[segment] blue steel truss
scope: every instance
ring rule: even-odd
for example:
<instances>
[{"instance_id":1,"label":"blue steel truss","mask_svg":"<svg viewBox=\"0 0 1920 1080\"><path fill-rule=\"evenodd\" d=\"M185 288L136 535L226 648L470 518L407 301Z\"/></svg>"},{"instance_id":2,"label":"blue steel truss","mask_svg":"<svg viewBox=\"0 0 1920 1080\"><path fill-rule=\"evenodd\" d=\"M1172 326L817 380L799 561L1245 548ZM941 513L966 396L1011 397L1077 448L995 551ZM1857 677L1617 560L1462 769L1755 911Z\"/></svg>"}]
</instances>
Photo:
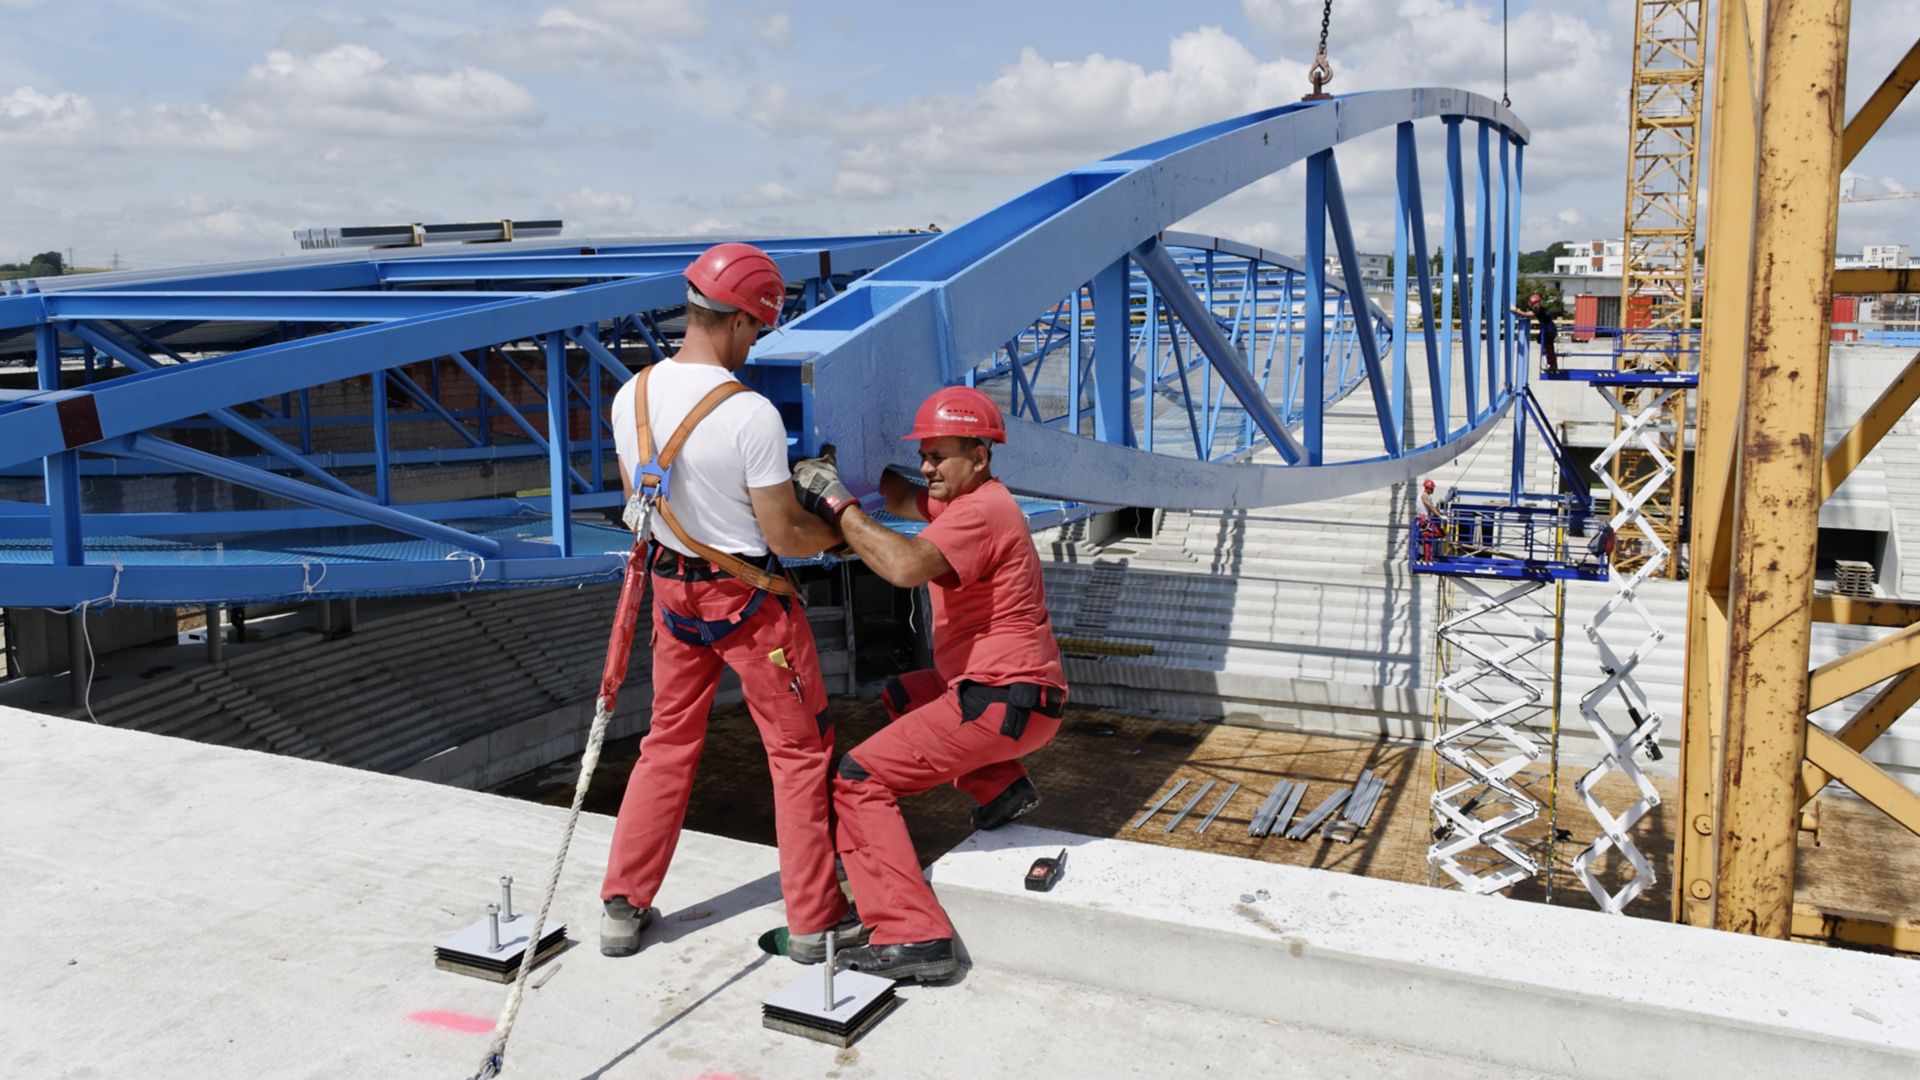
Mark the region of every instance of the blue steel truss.
<instances>
[{"instance_id":1,"label":"blue steel truss","mask_svg":"<svg viewBox=\"0 0 1920 1080\"><path fill-rule=\"evenodd\" d=\"M1200 128L1072 170L891 262L763 343L759 360L809 370L818 433L831 434L847 472L866 476L910 458L895 438L923 394L1000 365L1008 342L1034 326L1034 312L1070 312L1068 323L1091 348L1068 347L1066 386L1087 382L1081 414L1091 414L1090 434L1072 416L1078 394L1068 395L1065 420L1022 407L998 470L1035 495L1190 509L1263 506L1333 497L1408 479L1452 459L1484 435L1514 400L1516 327L1511 314L1526 129L1509 111L1490 99L1458 90L1412 88L1290 104ZM1378 448L1352 456L1330 453L1325 435L1329 411L1348 390L1324 362L1300 364L1289 399L1274 401L1272 374L1222 325L1226 315L1195 288L1163 231L1214 201L1295 163L1306 163L1306 254L1298 268L1306 301L1298 310L1299 350L1327 361L1339 300L1326 279L1331 235L1347 297L1364 294L1335 147L1378 130L1394 133L1396 175L1393 327L1405 326L1409 291L1439 298L1437 317L1422 320L1427 400L1417 404L1428 435L1415 444L1402 441L1411 416L1408 334L1382 334L1373 319L1356 320L1353 345L1378 431ZM1250 447L1271 449L1279 461L1224 460L1206 433L1222 431L1192 383L1187 358L1141 363L1135 323L1165 316L1178 320L1224 394L1250 423ZM1431 282L1416 127L1429 119L1444 129L1442 281ZM1135 404L1156 401L1168 376L1187 376L1188 440L1150 439ZM1011 364L1005 398L1026 403L1023 371ZM1140 307L1136 274L1151 282L1159 302ZM1469 131L1478 156L1471 170L1462 155ZM1468 173L1474 179L1475 213L1468 214ZM1453 310L1460 309L1457 363Z\"/></svg>"},{"instance_id":2,"label":"blue steel truss","mask_svg":"<svg viewBox=\"0 0 1920 1080\"><path fill-rule=\"evenodd\" d=\"M1412 88L1288 105L1198 129L1075 169L947 234L762 241L790 278L790 322L759 345L743 377L781 408L796 455L833 441L852 479L912 460L898 438L920 398L937 386L970 381L1006 403L1014 427L997 469L1025 494L1036 526L1106 503L1191 508L1257 506L1330 497L1412 478L1462 453L1507 414L1525 380L1511 314L1526 127L1491 99L1455 90ZM614 576L626 541L609 512L621 498L608 468L607 385L671 348L683 299L682 268L706 243L537 243L298 259L181 272L54 279L0 297L0 358L32 359L36 382L0 394L0 604L183 603L523 585ZM1300 161L1306 165L1307 252L1300 260L1168 228L1227 194ZM1374 131L1394 139L1396 247L1391 308L1366 297L1335 148ZM1445 234L1429 251L1416 128L1438 124ZM539 483L441 498L419 478L534 467ZM1364 416L1377 448L1327 438L1329 417L1342 407ZM132 479L173 484L172 503L133 505L120 483ZM1434 315L1407 334L1410 296ZM1415 396L1408 364L1423 364L1425 389Z\"/></svg>"}]
</instances>

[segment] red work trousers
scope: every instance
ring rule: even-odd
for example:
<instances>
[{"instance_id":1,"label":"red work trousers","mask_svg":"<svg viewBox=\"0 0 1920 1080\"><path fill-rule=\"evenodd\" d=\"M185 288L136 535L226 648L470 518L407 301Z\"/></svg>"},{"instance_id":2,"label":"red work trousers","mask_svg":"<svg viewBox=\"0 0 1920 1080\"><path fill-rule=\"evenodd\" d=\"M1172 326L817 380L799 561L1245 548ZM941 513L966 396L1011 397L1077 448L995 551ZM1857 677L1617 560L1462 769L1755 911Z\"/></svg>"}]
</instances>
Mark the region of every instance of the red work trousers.
<instances>
[{"instance_id":1,"label":"red work trousers","mask_svg":"<svg viewBox=\"0 0 1920 1080\"><path fill-rule=\"evenodd\" d=\"M933 670L920 670L891 681L884 696L894 722L848 752L833 782L835 841L864 924L873 928L871 941L882 945L954 937L952 925L927 883L897 803L899 796L918 794L948 782L983 805L1027 773L1016 759L1051 742L1061 721L1032 711L1019 740L1001 732L1006 704L992 704L972 720L963 720L957 686L950 686Z\"/></svg>"},{"instance_id":2,"label":"red work trousers","mask_svg":"<svg viewBox=\"0 0 1920 1080\"><path fill-rule=\"evenodd\" d=\"M691 583L653 574L656 605L652 650L652 716L618 813L601 898L625 897L638 908L652 903L676 849L723 664L735 671L766 751L773 784L781 885L790 933L816 933L841 921L849 909L835 874L829 812L829 774L833 734L814 640L802 606L793 600L790 613L777 597L767 596L753 616L712 646L685 643L670 632L658 608L709 621L734 618L752 598L754 588L734 578ZM770 656L781 649L785 667Z\"/></svg>"}]
</instances>

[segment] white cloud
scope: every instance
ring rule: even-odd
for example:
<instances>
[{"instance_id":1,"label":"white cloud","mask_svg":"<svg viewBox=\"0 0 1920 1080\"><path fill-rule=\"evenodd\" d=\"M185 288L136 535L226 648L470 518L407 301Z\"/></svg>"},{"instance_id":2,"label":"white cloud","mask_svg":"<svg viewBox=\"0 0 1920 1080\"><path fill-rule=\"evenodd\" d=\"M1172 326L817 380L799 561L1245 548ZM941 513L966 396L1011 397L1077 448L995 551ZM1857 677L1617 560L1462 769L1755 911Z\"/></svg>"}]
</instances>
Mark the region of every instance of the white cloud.
<instances>
[{"instance_id":1,"label":"white cloud","mask_svg":"<svg viewBox=\"0 0 1920 1080\"><path fill-rule=\"evenodd\" d=\"M916 174L937 170L970 173L1020 173L1067 167L1142 142L1269 104L1305 68L1294 60L1258 61L1241 42L1217 27L1205 27L1176 36L1169 47L1169 67L1151 72L1132 62L1095 53L1076 61L1050 61L1031 46L973 96L921 97L893 107L849 107L834 99L803 103L785 86L760 87L753 96L757 107L742 117L768 134L790 138L831 137L843 143L843 164L874 175L887 170Z\"/></svg>"},{"instance_id":2,"label":"white cloud","mask_svg":"<svg viewBox=\"0 0 1920 1080\"><path fill-rule=\"evenodd\" d=\"M1161 35L1116 23L1097 54L1034 23L940 26L938 63L928 61L925 17L850 20L773 0L484 0L472 5L356 0L282 10L234 0L145 0L102 27L87 66L60 63L59 38L30 18L0 49L0 159L36 162L12 181L0 231L31 247L133 248L128 236L165 233L168 245L146 261L271 255L293 225L551 212L595 233L735 233L823 232L965 221L1065 169L1179 131L1299 98L1318 33L1321 0L1242 0L1245 30L1196 25L1206 9L1173 9L1185 32ZM1531 126L1523 245L1619 234L1632 6L1533 2L1514 6L1509 57L1515 111ZM1337 93L1411 85L1454 86L1499 96L1502 6L1489 0L1340 0L1329 40ZM1181 224L1286 252L1301 250L1303 185L1296 167L1254 185ZM1390 250L1392 137L1368 136L1340 144L1338 159L1362 247ZM1854 164L1862 195L1920 186L1920 111L1907 104ZM1874 88L1910 41L1869 31L1913 0L1855 0L1848 112ZM1920 198L1845 206L1841 246L1915 239ZM1431 239L1440 213L1440 126L1419 126ZM190 61L157 75L129 57L178 50L178 40L196 41ZM1084 2L1063 19L1109 19L1108 7ZM64 10L35 0L0 0L0 10Z\"/></svg>"},{"instance_id":3,"label":"white cloud","mask_svg":"<svg viewBox=\"0 0 1920 1080\"><path fill-rule=\"evenodd\" d=\"M472 67L444 70L411 70L396 64L370 46L344 43L308 57L278 48L250 68L244 80L229 92L237 111L258 125L274 131L307 131L349 136L431 139L497 133L504 129L537 127L544 119L544 111L532 92L496 72Z\"/></svg>"},{"instance_id":4,"label":"white cloud","mask_svg":"<svg viewBox=\"0 0 1920 1080\"><path fill-rule=\"evenodd\" d=\"M781 11L773 14L758 24L755 28L756 35L763 44L776 51L785 50L792 45L794 38L794 31L791 19L788 13Z\"/></svg>"},{"instance_id":5,"label":"white cloud","mask_svg":"<svg viewBox=\"0 0 1920 1080\"><path fill-rule=\"evenodd\" d=\"M57 142L88 131L96 121L97 111L92 102L84 96L69 92L43 93L30 86L20 86L0 98L0 136L31 140L47 139Z\"/></svg>"},{"instance_id":6,"label":"white cloud","mask_svg":"<svg viewBox=\"0 0 1920 1080\"><path fill-rule=\"evenodd\" d=\"M550 212L564 220L569 232L579 232L589 235L611 235L632 234L644 231L634 218L638 200L629 192L604 190L584 186L554 196L547 204Z\"/></svg>"},{"instance_id":7,"label":"white cloud","mask_svg":"<svg viewBox=\"0 0 1920 1080\"><path fill-rule=\"evenodd\" d=\"M448 44L457 51L502 68L576 74L600 70L625 78L646 80L663 78L672 66L673 53L663 47L663 41L703 36L707 28L705 0L576 0L568 5L544 8L530 22L510 23L452 35Z\"/></svg>"},{"instance_id":8,"label":"white cloud","mask_svg":"<svg viewBox=\"0 0 1920 1080\"><path fill-rule=\"evenodd\" d=\"M1205 26L1174 36L1160 68L1098 53L1057 60L1030 46L970 95L925 96L890 105L856 104L832 95L814 98L783 85L756 87L741 117L768 135L803 145L824 140L834 148L838 167L831 193L842 199L884 200L941 188L959 193L963 203L944 207L961 217L988 208L963 201L991 176L1036 183L1051 173L1183 130L1295 100L1309 88L1305 73L1317 41L1319 0L1245 0L1246 18L1274 54L1260 57L1248 43L1218 27ZM1623 181L1628 19L1615 11L1586 19L1565 9L1533 10L1514 17L1511 96L1535 137L1527 157L1529 223L1549 223L1561 209L1599 199L1617 208ZM1458 86L1499 97L1502 50L1498 9L1461 0L1403 0L1337 10L1330 46L1339 92L1408 85ZM1303 245L1299 173L1292 171L1230 197L1183 224L1291 252ZM1359 243L1374 248L1392 244L1392 139L1382 135L1342 143L1337 153ZM1422 132L1424 179L1436 213L1439 199L1438 127Z\"/></svg>"},{"instance_id":9,"label":"white cloud","mask_svg":"<svg viewBox=\"0 0 1920 1080\"><path fill-rule=\"evenodd\" d=\"M836 197L867 200L889 198L898 193L898 188L889 176L880 173L852 169L840 171L837 175L832 190Z\"/></svg>"},{"instance_id":10,"label":"white cloud","mask_svg":"<svg viewBox=\"0 0 1920 1080\"><path fill-rule=\"evenodd\" d=\"M296 53L308 55L326 51L344 42L343 38L333 23L316 16L303 14L295 17L282 28L276 48Z\"/></svg>"},{"instance_id":11,"label":"white cloud","mask_svg":"<svg viewBox=\"0 0 1920 1080\"><path fill-rule=\"evenodd\" d=\"M801 191L780 182L769 180L731 194L725 200L728 206L738 208L761 208L792 204L802 201L805 197Z\"/></svg>"}]
</instances>

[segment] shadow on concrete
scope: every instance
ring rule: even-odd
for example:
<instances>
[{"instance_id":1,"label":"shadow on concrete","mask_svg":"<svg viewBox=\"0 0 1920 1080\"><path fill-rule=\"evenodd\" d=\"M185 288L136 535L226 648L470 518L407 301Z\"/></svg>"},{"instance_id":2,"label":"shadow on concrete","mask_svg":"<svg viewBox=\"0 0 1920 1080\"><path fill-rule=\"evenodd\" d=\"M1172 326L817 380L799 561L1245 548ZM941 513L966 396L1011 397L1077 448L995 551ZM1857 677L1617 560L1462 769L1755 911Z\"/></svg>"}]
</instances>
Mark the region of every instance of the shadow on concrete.
<instances>
[{"instance_id":1,"label":"shadow on concrete","mask_svg":"<svg viewBox=\"0 0 1920 1080\"><path fill-rule=\"evenodd\" d=\"M754 880L737 886L715 897L688 905L672 913L664 913L655 925L656 933L647 935L648 946L670 943L697 931L746 913L781 899L777 873L769 873Z\"/></svg>"},{"instance_id":2,"label":"shadow on concrete","mask_svg":"<svg viewBox=\"0 0 1920 1080\"><path fill-rule=\"evenodd\" d=\"M703 1005L765 964L772 957L762 954L728 978L626 1048L593 1071L585 1075L582 1080L598 1080L669 1029L689 1016Z\"/></svg>"}]
</instances>

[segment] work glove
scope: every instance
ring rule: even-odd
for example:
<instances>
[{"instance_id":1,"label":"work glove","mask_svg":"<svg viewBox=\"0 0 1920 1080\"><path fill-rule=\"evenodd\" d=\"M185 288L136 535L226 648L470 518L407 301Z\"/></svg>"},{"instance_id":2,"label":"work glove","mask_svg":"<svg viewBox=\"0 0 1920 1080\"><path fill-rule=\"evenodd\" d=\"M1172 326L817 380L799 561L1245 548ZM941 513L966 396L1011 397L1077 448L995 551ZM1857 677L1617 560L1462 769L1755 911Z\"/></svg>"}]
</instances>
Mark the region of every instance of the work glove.
<instances>
[{"instance_id":1,"label":"work glove","mask_svg":"<svg viewBox=\"0 0 1920 1080\"><path fill-rule=\"evenodd\" d=\"M841 514L859 502L839 477L832 444L823 446L821 456L801 460L794 465L792 480L797 497L804 508L830 523L836 523Z\"/></svg>"}]
</instances>

